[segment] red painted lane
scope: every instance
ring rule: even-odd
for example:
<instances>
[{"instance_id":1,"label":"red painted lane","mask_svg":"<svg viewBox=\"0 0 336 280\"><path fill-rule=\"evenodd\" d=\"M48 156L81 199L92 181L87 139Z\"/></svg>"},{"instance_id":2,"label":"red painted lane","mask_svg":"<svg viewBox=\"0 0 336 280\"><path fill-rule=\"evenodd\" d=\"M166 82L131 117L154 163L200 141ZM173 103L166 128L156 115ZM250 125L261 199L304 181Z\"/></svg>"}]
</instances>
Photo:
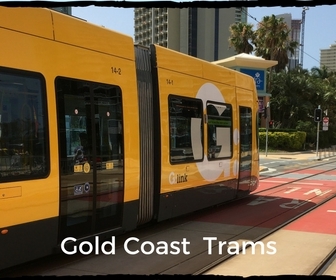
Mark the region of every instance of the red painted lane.
<instances>
[{"instance_id":1,"label":"red painted lane","mask_svg":"<svg viewBox=\"0 0 336 280\"><path fill-rule=\"evenodd\" d=\"M253 192L252 191L252 195L254 192L259 192L273 187L287 183L293 180L287 179L267 179L265 180L259 181L259 185L257 189Z\"/></svg>"},{"instance_id":2,"label":"red painted lane","mask_svg":"<svg viewBox=\"0 0 336 280\"><path fill-rule=\"evenodd\" d=\"M335 183L331 181L313 180L306 180L303 182L295 182L284 188L281 194L277 194L283 199L287 197L288 201L281 204L278 206L286 209L291 210L283 215L267 221L263 223L263 227L273 228L280 224L284 217L288 217L288 220L322 201L322 200L326 199L336 193ZM267 191L262 194L267 193Z\"/></svg>"},{"instance_id":3,"label":"red painted lane","mask_svg":"<svg viewBox=\"0 0 336 280\"><path fill-rule=\"evenodd\" d=\"M293 185L299 179L297 178L266 178L268 179L259 180L259 185L255 192L259 192L266 189L271 188L278 185L287 184L291 182L293 182ZM310 169L307 175L316 174L321 171L310 171ZM305 180L305 182L298 182L298 184L304 184L306 183L310 184L309 179ZM292 172L291 174L297 173L298 174L305 174L305 172L300 173L298 172ZM314 184L323 185L323 183L322 183L316 183ZM323 173L323 175L329 175L331 174Z\"/></svg>"},{"instance_id":4,"label":"red painted lane","mask_svg":"<svg viewBox=\"0 0 336 280\"><path fill-rule=\"evenodd\" d=\"M296 170L291 173L304 174L311 174L309 175L315 174L319 174L324 170L318 169L307 169L303 170ZM322 175L336 176L336 171L334 170L330 170L332 171L326 171L321 174Z\"/></svg>"},{"instance_id":5,"label":"red painted lane","mask_svg":"<svg viewBox=\"0 0 336 280\"><path fill-rule=\"evenodd\" d=\"M319 207L308 214L297 220L285 227L285 229L299 231L311 232L329 234L336 234L336 199L334 199Z\"/></svg>"},{"instance_id":6,"label":"red painted lane","mask_svg":"<svg viewBox=\"0 0 336 280\"><path fill-rule=\"evenodd\" d=\"M255 194L232 205L225 206L221 211L216 210L213 214L201 216L195 220L214 223L263 227L268 228L272 228L276 227L314 206L318 203L336 193L336 187L330 185L329 181L308 180L303 184L298 184L289 186L285 186L276 190L266 190L261 193Z\"/></svg>"},{"instance_id":7,"label":"red painted lane","mask_svg":"<svg viewBox=\"0 0 336 280\"><path fill-rule=\"evenodd\" d=\"M291 185L287 188L290 189L301 188L305 186L309 187L309 188L313 187L318 188L326 188L324 187L330 188L334 188L336 187L336 183L334 181L330 180L307 180L296 182L296 180L294 179L289 179L285 178L277 179L270 178L270 179L263 180L259 182L259 186L257 190L254 192L252 192L252 194L261 192L261 190L264 195L264 191L268 192L272 192L274 190L270 189L270 188L281 185L291 183Z\"/></svg>"},{"instance_id":8,"label":"red painted lane","mask_svg":"<svg viewBox=\"0 0 336 280\"><path fill-rule=\"evenodd\" d=\"M293 174L301 174L312 175L319 174L324 170L318 169L305 169L303 170L294 170L290 173ZM323 174L325 174L324 172Z\"/></svg>"},{"instance_id":9,"label":"red painted lane","mask_svg":"<svg viewBox=\"0 0 336 280\"><path fill-rule=\"evenodd\" d=\"M292 182L289 188L303 188L308 187L306 188L321 189L336 189L336 185L335 181L329 180L306 180L303 182Z\"/></svg>"},{"instance_id":10,"label":"red painted lane","mask_svg":"<svg viewBox=\"0 0 336 280\"><path fill-rule=\"evenodd\" d=\"M331 170L333 171L328 171L323 174L329 175L336 176L336 170Z\"/></svg>"}]
</instances>

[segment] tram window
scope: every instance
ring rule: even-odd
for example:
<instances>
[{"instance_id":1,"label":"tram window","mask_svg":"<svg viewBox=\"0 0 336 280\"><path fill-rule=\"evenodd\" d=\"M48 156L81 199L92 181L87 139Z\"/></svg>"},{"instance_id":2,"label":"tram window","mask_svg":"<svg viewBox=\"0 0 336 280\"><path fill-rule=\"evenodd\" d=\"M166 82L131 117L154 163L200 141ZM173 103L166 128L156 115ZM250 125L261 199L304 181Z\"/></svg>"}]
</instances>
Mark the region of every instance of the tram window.
<instances>
[{"instance_id":1,"label":"tram window","mask_svg":"<svg viewBox=\"0 0 336 280\"><path fill-rule=\"evenodd\" d=\"M208 145L208 159L211 160L230 157L232 156L232 106L229 104L213 102L207 102L207 107Z\"/></svg>"},{"instance_id":2,"label":"tram window","mask_svg":"<svg viewBox=\"0 0 336 280\"><path fill-rule=\"evenodd\" d=\"M169 120L170 142L170 163L176 163L191 162L201 160L203 159L203 126L202 117L203 107L202 100L171 95L169 97Z\"/></svg>"},{"instance_id":3,"label":"tram window","mask_svg":"<svg viewBox=\"0 0 336 280\"><path fill-rule=\"evenodd\" d=\"M241 151L246 153L244 154L249 155L251 155L252 149L252 112L251 108L245 107L240 107L240 133Z\"/></svg>"},{"instance_id":4,"label":"tram window","mask_svg":"<svg viewBox=\"0 0 336 280\"><path fill-rule=\"evenodd\" d=\"M45 177L49 171L47 149L48 145L47 130L46 124L47 122L45 81L41 74L0 68L0 153L0 181L12 181L33 179Z\"/></svg>"}]
</instances>

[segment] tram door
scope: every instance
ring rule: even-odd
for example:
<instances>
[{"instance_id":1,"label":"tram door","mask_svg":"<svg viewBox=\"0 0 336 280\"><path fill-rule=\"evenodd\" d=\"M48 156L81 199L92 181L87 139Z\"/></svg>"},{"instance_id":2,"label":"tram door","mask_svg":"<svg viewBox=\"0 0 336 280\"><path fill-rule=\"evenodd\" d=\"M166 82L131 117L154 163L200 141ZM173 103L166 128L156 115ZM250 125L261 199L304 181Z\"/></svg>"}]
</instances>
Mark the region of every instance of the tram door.
<instances>
[{"instance_id":1,"label":"tram door","mask_svg":"<svg viewBox=\"0 0 336 280\"><path fill-rule=\"evenodd\" d=\"M250 186L251 177L252 161L252 112L251 108L247 107L239 106L240 124L240 154L239 177L239 189L244 191L248 191Z\"/></svg>"},{"instance_id":2,"label":"tram door","mask_svg":"<svg viewBox=\"0 0 336 280\"><path fill-rule=\"evenodd\" d=\"M119 87L57 77L56 82L56 92L59 141L60 171L60 241L67 237L78 238L93 235L106 230L121 227L124 186L123 181L123 159L122 114L121 91Z\"/></svg>"}]
</instances>

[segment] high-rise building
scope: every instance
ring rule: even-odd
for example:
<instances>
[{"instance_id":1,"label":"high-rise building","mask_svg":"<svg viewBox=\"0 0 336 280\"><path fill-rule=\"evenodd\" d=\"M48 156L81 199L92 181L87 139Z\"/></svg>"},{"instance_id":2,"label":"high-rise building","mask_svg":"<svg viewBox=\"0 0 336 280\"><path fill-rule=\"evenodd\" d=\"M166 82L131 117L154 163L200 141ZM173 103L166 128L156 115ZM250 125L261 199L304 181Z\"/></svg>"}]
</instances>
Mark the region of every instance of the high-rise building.
<instances>
[{"instance_id":1,"label":"high-rise building","mask_svg":"<svg viewBox=\"0 0 336 280\"><path fill-rule=\"evenodd\" d=\"M246 8L152 8L134 8L135 43L147 46L152 43L156 44L209 61L213 61L229 57L236 54L234 48L229 48L229 44L228 40L230 35L229 26L237 22L247 22L247 15Z\"/></svg>"},{"instance_id":2,"label":"high-rise building","mask_svg":"<svg viewBox=\"0 0 336 280\"><path fill-rule=\"evenodd\" d=\"M289 52L288 53L288 67L289 69L293 69L299 66L300 49L300 45L301 25L301 20L297 19L292 19L292 15L289 13L284 13L286 14L282 14L275 16L278 18L283 18L283 20L287 25L290 30L290 37L291 41L298 42L299 44L298 48L296 48L293 54Z\"/></svg>"},{"instance_id":3,"label":"high-rise building","mask_svg":"<svg viewBox=\"0 0 336 280\"><path fill-rule=\"evenodd\" d=\"M336 44L331 44L329 48L330 49L321 49L320 52L320 68L324 67L323 66L327 67L329 71L336 71Z\"/></svg>"},{"instance_id":4,"label":"high-rise building","mask_svg":"<svg viewBox=\"0 0 336 280\"><path fill-rule=\"evenodd\" d=\"M295 49L294 54L290 54L289 59L289 69L292 69L297 67L298 65L299 67L300 47L301 26L301 20L297 19L293 19L291 22L291 41L298 42L299 44L298 48Z\"/></svg>"}]
</instances>

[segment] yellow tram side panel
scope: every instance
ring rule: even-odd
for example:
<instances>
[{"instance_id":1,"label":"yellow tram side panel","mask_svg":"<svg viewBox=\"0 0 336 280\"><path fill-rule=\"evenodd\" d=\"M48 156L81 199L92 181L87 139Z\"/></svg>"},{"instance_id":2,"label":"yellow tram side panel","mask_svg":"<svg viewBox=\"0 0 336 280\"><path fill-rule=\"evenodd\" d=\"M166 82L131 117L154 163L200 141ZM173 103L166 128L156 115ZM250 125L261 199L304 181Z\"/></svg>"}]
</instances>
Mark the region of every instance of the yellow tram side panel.
<instances>
[{"instance_id":1,"label":"yellow tram side panel","mask_svg":"<svg viewBox=\"0 0 336 280\"><path fill-rule=\"evenodd\" d=\"M197 163L171 164L169 160L169 126L168 95L173 94L188 97L195 98L200 87L206 83L211 83L215 85L225 97L225 102L232 104L233 108L236 107L236 103L234 83L235 76L233 72L209 63L202 60L169 50L165 48L156 46L160 97L161 125L161 132L162 146L161 150L162 170L161 180L162 184L161 189L161 193L165 193L207 184L215 182L206 181L201 175L198 170ZM169 178L171 172L178 174L188 174L188 181L177 184L169 184ZM230 169L230 175L221 176L217 181L229 180L235 178L232 171L234 167L233 164L237 157L237 152L235 147L232 159L225 159L224 161L229 161ZM207 147L207 130L205 127L204 132L204 158L207 158L205 147ZM235 116L233 126L237 128L237 121ZM211 72L220 71L212 77ZM203 110L203 114L207 113L204 105ZM208 74L204 75L205 71ZM227 84L222 81L228 82Z\"/></svg>"},{"instance_id":2,"label":"yellow tram side panel","mask_svg":"<svg viewBox=\"0 0 336 280\"><path fill-rule=\"evenodd\" d=\"M99 30L108 35L103 38L104 44L111 45L104 40L120 42L123 46L116 46L119 57L113 57L109 55L78 48L50 40L50 33L56 35L64 30L58 29L52 31L50 17L51 11L46 9L28 8L22 8L13 9L0 7L0 38L7 38L0 40L0 46L3 54L11 54L1 56L0 65L8 67L38 72L45 76L48 95L48 112L50 148L50 173L47 178L30 181L19 181L0 184L0 227L3 227L46 218L58 216L59 198L58 151L56 110L54 81L57 76L65 76L73 78L84 79L111 84L115 83L121 87L123 94L123 100L134 100L124 107L124 123L130 124L125 127L125 153L127 157L125 161L125 186L133 186L129 189L125 189L125 201L133 200L138 198L138 191L137 187L139 163L139 156L137 147L139 143L137 117L138 108L135 101L136 87L134 63L134 54L133 43L130 37L111 32L105 29L96 27L91 29L92 33L78 34L74 29L72 35L77 34L85 41L81 42L77 37L77 44L82 45L86 42L93 50L95 46L89 45L88 40L94 40L99 41ZM113 76L109 71L112 64L121 66L124 74L119 77ZM55 26L67 27L63 24L57 25L57 21L68 20L70 19L63 15L56 13ZM82 65L81 60L86 57L87 68L78 69L78 65ZM70 23L74 20L79 24L78 28L87 26L84 22L71 18ZM23 20L11 26L13 19L23 18ZM127 59L121 58L124 52ZM19 32L13 32L16 28ZM109 52L114 53L113 48ZM130 80L129 76L135 77ZM48 40L43 39L44 35ZM106 75L107 71L111 75ZM105 60L106 64L101 63Z\"/></svg>"},{"instance_id":3,"label":"yellow tram side panel","mask_svg":"<svg viewBox=\"0 0 336 280\"><path fill-rule=\"evenodd\" d=\"M236 85L236 81L237 77L236 75L236 71L228 68L211 63L207 62L203 62L203 78L206 79L214 81L235 87Z\"/></svg>"},{"instance_id":4,"label":"yellow tram side panel","mask_svg":"<svg viewBox=\"0 0 336 280\"><path fill-rule=\"evenodd\" d=\"M244 106L252 107L252 132L253 130L252 137L252 166L251 175L259 179L259 152L258 145L257 140L258 142L258 137L257 130L258 132L257 121L257 114L259 109L258 102L258 97L254 79L250 76L239 72L237 72L237 87L236 89L237 93L238 103ZM250 191L254 191L259 185L253 185Z\"/></svg>"},{"instance_id":5,"label":"yellow tram side panel","mask_svg":"<svg viewBox=\"0 0 336 280\"><path fill-rule=\"evenodd\" d=\"M58 202L59 192L58 187L59 183L57 171L58 169L58 159L56 155L57 149L50 149L50 173L48 178L26 181L20 181L4 183L0 183L0 228L46 218L53 217L58 215ZM31 41L32 35L34 38L43 37L51 40L53 35L50 13L46 10L40 10L17 8L8 8L0 7L0 47L2 54L0 62L0 66L33 71L42 72L40 69L34 69L34 65L39 64L31 61L39 59L38 49L34 53L34 45ZM57 135L52 129L49 134L51 147L55 147L57 143ZM49 116L49 128L55 126L55 120ZM49 114L55 115L55 108L49 108ZM47 90L55 90L47 85Z\"/></svg>"},{"instance_id":6,"label":"yellow tram side panel","mask_svg":"<svg viewBox=\"0 0 336 280\"><path fill-rule=\"evenodd\" d=\"M54 12L53 18L55 29L55 37L57 41L66 42L72 45L81 46L95 51L87 62L89 63L80 75L81 79L91 80L108 84L115 84L121 87L123 103L123 115L124 153L125 157L124 166L125 173L124 182L124 202L136 200L139 198L139 148L139 132L137 94L137 89L135 60L134 43L132 37L111 30L68 17L60 13ZM78 54L79 61L86 55L84 50L82 54ZM70 61L73 56L70 52L65 60ZM69 73L73 75L72 65L69 65L68 69ZM120 69L120 74L114 74L113 69Z\"/></svg>"},{"instance_id":7,"label":"yellow tram side panel","mask_svg":"<svg viewBox=\"0 0 336 280\"><path fill-rule=\"evenodd\" d=\"M15 30L20 32L42 37L44 38L53 39L53 31L50 10L46 9L34 8L21 8L1 7L0 5L0 28L5 28L11 30ZM13 47L23 47L13 45Z\"/></svg>"},{"instance_id":8,"label":"yellow tram side panel","mask_svg":"<svg viewBox=\"0 0 336 280\"><path fill-rule=\"evenodd\" d=\"M134 46L132 37L108 29L94 24L89 23L84 20L69 16L47 8L33 8L25 7L13 8L0 6L0 27L45 38L67 43L72 45L85 47L97 51L129 59L134 61L134 51L131 50Z\"/></svg>"}]
</instances>

